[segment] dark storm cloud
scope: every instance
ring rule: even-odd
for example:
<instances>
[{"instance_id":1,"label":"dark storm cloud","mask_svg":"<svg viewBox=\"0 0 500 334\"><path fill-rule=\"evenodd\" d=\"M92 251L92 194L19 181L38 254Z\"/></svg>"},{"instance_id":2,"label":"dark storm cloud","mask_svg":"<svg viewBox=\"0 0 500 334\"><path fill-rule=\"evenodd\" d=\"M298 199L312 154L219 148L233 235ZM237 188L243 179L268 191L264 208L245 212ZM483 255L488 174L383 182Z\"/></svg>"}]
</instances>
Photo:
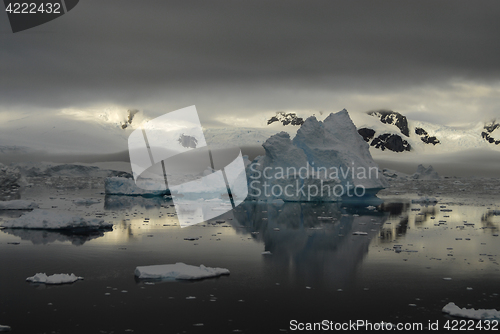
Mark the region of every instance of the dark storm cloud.
<instances>
[{"instance_id":1,"label":"dark storm cloud","mask_svg":"<svg viewBox=\"0 0 500 334\"><path fill-rule=\"evenodd\" d=\"M500 34L499 1L177 1L98 1L82 0L70 13L47 24L16 34L11 33L4 14L0 26L0 104L56 108L105 102L121 104L146 104L156 99L168 99L173 106L184 107L200 95L213 102L224 98L225 94L243 95L247 92L270 92L275 88L292 90L353 91L374 94L392 93L417 85L438 85L455 78L487 83L496 82L500 79L500 44L497 39Z\"/></svg>"}]
</instances>

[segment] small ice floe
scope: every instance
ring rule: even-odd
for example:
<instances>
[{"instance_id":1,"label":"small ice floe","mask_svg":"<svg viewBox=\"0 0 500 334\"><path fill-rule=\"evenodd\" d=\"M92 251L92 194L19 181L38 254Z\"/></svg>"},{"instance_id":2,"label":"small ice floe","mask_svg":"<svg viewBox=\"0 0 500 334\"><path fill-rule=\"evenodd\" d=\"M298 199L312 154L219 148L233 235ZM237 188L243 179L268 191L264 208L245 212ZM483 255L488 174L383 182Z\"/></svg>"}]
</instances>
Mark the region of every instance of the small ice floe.
<instances>
[{"instance_id":1,"label":"small ice floe","mask_svg":"<svg viewBox=\"0 0 500 334\"><path fill-rule=\"evenodd\" d=\"M273 254L269 251L265 251L260 254L264 255L271 255Z\"/></svg>"},{"instance_id":2,"label":"small ice floe","mask_svg":"<svg viewBox=\"0 0 500 334\"><path fill-rule=\"evenodd\" d=\"M446 280L449 281L453 279L449 277L445 277L445 278L442 279L444 280Z\"/></svg>"},{"instance_id":3,"label":"small ice floe","mask_svg":"<svg viewBox=\"0 0 500 334\"><path fill-rule=\"evenodd\" d=\"M38 273L34 275L34 276L26 278L26 282L27 281L35 283L54 284L63 284L72 283L78 280L82 280L85 278L77 276L72 273L71 275L67 274L55 274L48 276L44 273Z\"/></svg>"},{"instance_id":4,"label":"small ice floe","mask_svg":"<svg viewBox=\"0 0 500 334\"><path fill-rule=\"evenodd\" d=\"M352 233L354 235L367 235L368 233L367 232L357 231Z\"/></svg>"},{"instance_id":5,"label":"small ice floe","mask_svg":"<svg viewBox=\"0 0 500 334\"><path fill-rule=\"evenodd\" d=\"M4 332L11 331L11 327L9 326L4 325L0 325L0 332Z\"/></svg>"},{"instance_id":6,"label":"small ice floe","mask_svg":"<svg viewBox=\"0 0 500 334\"><path fill-rule=\"evenodd\" d=\"M100 203L100 200L88 198L78 198L73 200L73 203L77 205L91 205Z\"/></svg>"},{"instance_id":7,"label":"small ice floe","mask_svg":"<svg viewBox=\"0 0 500 334\"><path fill-rule=\"evenodd\" d=\"M37 229L48 229L71 230L94 230L111 229L114 224L106 222L102 219L95 218L93 219L76 216L68 213L48 211L37 209L34 210L21 216L21 217L7 221L2 222L2 226L6 228Z\"/></svg>"},{"instance_id":8,"label":"small ice floe","mask_svg":"<svg viewBox=\"0 0 500 334\"><path fill-rule=\"evenodd\" d=\"M370 210L374 210L377 208L374 206L370 206L372 205L368 206L367 205L366 209Z\"/></svg>"},{"instance_id":9,"label":"small ice floe","mask_svg":"<svg viewBox=\"0 0 500 334\"><path fill-rule=\"evenodd\" d=\"M412 202L413 203L425 204L432 203L436 203L439 201L436 198L424 196L417 199L413 199Z\"/></svg>"},{"instance_id":10,"label":"small ice floe","mask_svg":"<svg viewBox=\"0 0 500 334\"><path fill-rule=\"evenodd\" d=\"M482 320L493 319L500 319L500 311L493 309L479 309L477 310L473 308L469 309L464 308L460 308L452 302L450 302L442 308L442 312L455 316L465 318Z\"/></svg>"},{"instance_id":11,"label":"small ice floe","mask_svg":"<svg viewBox=\"0 0 500 334\"><path fill-rule=\"evenodd\" d=\"M185 298L188 300L196 299L196 297L194 296L189 296Z\"/></svg>"},{"instance_id":12,"label":"small ice floe","mask_svg":"<svg viewBox=\"0 0 500 334\"><path fill-rule=\"evenodd\" d=\"M22 200L11 200L9 201L0 201L0 210L29 210L34 209L39 207L38 204L32 201Z\"/></svg>"},{"instance_id":13,"label":"small ice floe","mask_svg":"<svg viewBox=\"0 0 500 334\"><path fill-rule=\"evenodd\" d=\"M143 266L136 267L135 272L135 276L144 279L165 279L188 280L194 280L213 277L230 274L229 270L224 268L217 268L205 267L204 265L200 265L199 267L178 262L174 264Z\"/></svg>"},{"instance_id":14,"label":"small ice floe","mask_svg":"<svg viewBox=\"0 0 500 334\"><path fill-rule=\"evenodd\" d=\"M284 201L281 199L273 199L271 203L275 205L280 206L284 204Z\"/></svg>"}]
</instances>

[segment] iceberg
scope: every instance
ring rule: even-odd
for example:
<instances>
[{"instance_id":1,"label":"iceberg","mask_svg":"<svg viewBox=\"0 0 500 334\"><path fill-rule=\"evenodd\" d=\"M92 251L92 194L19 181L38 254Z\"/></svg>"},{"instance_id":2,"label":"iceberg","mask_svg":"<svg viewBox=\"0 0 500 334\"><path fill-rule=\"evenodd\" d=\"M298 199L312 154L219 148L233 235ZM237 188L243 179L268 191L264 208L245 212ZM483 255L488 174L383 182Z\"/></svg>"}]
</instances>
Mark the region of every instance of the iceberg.
<instances>
[{"instance_id":1,"label":"iceberg","mask_svg":"<svg viewBox=\"0 0 500 334\"><path fill-rule=\"evenodd\" d=\"M113 224L97 218L86 218L77 216L67 213L47 211L39 209L34 209L34 210L21 216L21 217L7 221L2 222L2 227L7 228L36 229L59 230L86 231L112 229Z\"/></svg>"},{"instance_id":2,"label":"iceberg","mask_svg":"<svg viewBox=\"0 0 500 334\"><path fill-rule=\"evenodd\" d=\"M389 184L376 165L369 151L369 146L359 134L346 109L337 113L331 114L323 121L319 121L313 116L308 118L299 129L295 138L291 141L289 133L281 132L271 137L263 144L265 155L257 157L254 161L247 166L249 198L264 201L272 201L278 199L285 201L336 201L376 194L380 190L389 186Z\"/></svg>"},{"instance_id":3,"label":"iceberg","mask_svg":"<svg viewBox=\"0 0 500 334\"><path fill-rule=\"evenodd\" d=\"M199 267L179 262L175 264L140 266L136 267L134 275L141 279L164 279L187 280L195 280L225 275L229 275L229 270L224 268L212 268L201 265Z\"/></svg>"},{"instance_id":4,"label":"iceberg","mask_svg":"<svg viewBox=\"0 0 500 334\"><path fill-rule=\"evenodd\" d=\"M426 180L440 180L441 178L437 172L433 169L432 164L431 166L430 164L428 168L426 168L421 164L420 163L417 167L417 171L412 176L413 179Z\"/></svg>"},{"instance_id":5,"label":"iceberg","mask_svg":"<svg viewBox=\"0 0 500 334\"><path fill-rule=\"evenodd\" d=\"M38 204L34 202L25 200L11 200L9 201L0 201L0 210L29 210L33 209L38 208Z\"/></svg>"},{"instance_id":6,"label":"iceberg","mask_svg":"<svg viewBox=\"0 0 500 334\"><path fill-rule=\"evenodd\" d=\"M500 319L500 311L493 309L479 309L477 310L473 308L469 309L465 308L459 308L454 302L450 302L442 308L442 312L455 316L465 318L481 320L494 319Z\"/></svg>"},{"instance_id":7,"label":"iceberg","mask_svg":"<svg viewBox=\"0 0 500 334\"><path fill-rule=\"evenodd\" d=\"M11 331L11 327L9 326L4 325L0 325L0 332L4 332Z\"/></svg>"},{"instance_id":8,"label":"iceberg","mask_svg":"<svg viewBox=\"0 0 500 334\"><path fill-rule=\"evenodd\" d=\"M72 283L78 280L83 280L83 277L79 277L77 276L72 273L71 275L67 274L55 274L48 276L44 273L38 273L34 275L34 276L26 278L26 281L34 283L53 284L63 284Z\"/></svg>"}]
</instances>

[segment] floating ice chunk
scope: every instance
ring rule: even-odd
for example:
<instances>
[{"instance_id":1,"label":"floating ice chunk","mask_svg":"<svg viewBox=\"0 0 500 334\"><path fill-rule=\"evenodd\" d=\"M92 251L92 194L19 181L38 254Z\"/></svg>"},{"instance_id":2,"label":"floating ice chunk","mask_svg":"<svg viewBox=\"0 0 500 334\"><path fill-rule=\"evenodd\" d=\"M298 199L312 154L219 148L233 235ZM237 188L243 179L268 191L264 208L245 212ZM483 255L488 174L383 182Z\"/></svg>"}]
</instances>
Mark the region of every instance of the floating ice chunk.
<instances>
[{"instance_id":1,"label":"floating ice chunk","mask_svg":"<svg viewBox=\"0 0 500 334\"><path fill-rule=\"evenodd\" d=\"M6 228L40 229L80 230L94 230L111 229L114 224L106 222L102 219L94 218L93 219L76 216L68 213L48 211L37 209L34 210L21 216L19 218L3 222L2 226Z\"/></svg>"},{"instance_id":2,"label":"floating ice chunk","mask_svg":"<svg viewBox=\"0 0 500 334\"><path fill-rule=\"evenodd\" d=\"M9 326L4 325L0 325L0 332L4 332L11 331L11 327Z\"/></svg>"},{"instance_id":3,"label":"floating ice chunk","mask_svg":"<svg viewBox=\"0 0 500 334\"><path fill-rule=\"evenodd\" d=\"M189 280L193 280L219 276L222 275L227 275L230 273L228 269L222 268L217 268L205 267L204 265L200 265L199 267L178 262L179 263L174 264L143 266L136 267L135 274L138 278L149 279L166 279Z\"/></svg>"},{"instance_id":4,"label":"floating ice chunk","mask_svg":"<svg viewBox=\"0 0 500 334\"><path fill-rule=\"evenodd\" d=\"M473 308L469 309L464 308L460 308L452 302L450 302L442 308L442 312L455 316L465 318L482 320L489 319L500 319L500 311L493 309L479 309L477 310Z\"/></svg>"},{"instance_id":5,"label":"floating ice chunk","mask_svg":"<svg viewBox=\"0 0 500 334\"><path fill-rule=\"evenodd\" d=\"M71 275L67 274L55 274L48 276L44 273L38 273L34 275L34 276L26 278L26 282L27 281L35 283L54 284L61 284L72 283L78 280L83 280L83 277L80 277L76 276L72 273Z\"/></svg>"},{"instance_id":6,"label":"floating ice chunk","mask_svg":"<svg viewBox=\"0 0 500 334\"><path fill-rule=\"evenodd\" d=\"M9 201L0 201L0 210L26 210L38 208L38 204L34 202L25 200L13 200Z\"/></svg>"},{"instance_id":7,"label":"floating ice chunk","mask_svg":"<svg viewBox=\"0 0 500 334\"><path fill-rule=\"evenodd\" d=\"M264 255L271 255L273 254L269 251L265 251L260 254Z\"/></svg>"},{"instance_id":8,"label":"floating ice chunk","mask_svg":"<svg viewBox=\"0 0 500 334\"><path fill-rule=\"evenodd\" d=\"M367 235L368 233L367 232L357 231L352 233L354 235Z\"/></svg>"}]
</instances>

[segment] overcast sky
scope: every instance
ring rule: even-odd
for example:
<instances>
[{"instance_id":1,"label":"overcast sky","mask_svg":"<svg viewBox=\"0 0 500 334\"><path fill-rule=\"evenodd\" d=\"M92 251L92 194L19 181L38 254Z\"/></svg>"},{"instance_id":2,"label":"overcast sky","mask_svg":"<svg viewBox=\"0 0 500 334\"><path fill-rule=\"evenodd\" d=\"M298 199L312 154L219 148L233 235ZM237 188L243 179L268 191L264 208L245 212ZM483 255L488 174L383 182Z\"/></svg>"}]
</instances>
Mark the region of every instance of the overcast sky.
<instances>
[{"instance_id":1,"label":"overcast sky","mask_svg":"<svg viewBox=\"0 0 500 334\"><path fill-rule=\"evenodd\" d=\"M228 124L249 126L247 120L257 115L271 115L277 110L304 112L331 112L343 109L356 112L378 109L393 109L414 119L454 125L500 117L500 1L255 1L178 1L83 0L68 14L46 24L18 33L12 34L5 12L0 13L0 113L27 111L51 113L62 109L137 108L152 116L195 104L205 124Z\"/></svg>"}]
</instances>

